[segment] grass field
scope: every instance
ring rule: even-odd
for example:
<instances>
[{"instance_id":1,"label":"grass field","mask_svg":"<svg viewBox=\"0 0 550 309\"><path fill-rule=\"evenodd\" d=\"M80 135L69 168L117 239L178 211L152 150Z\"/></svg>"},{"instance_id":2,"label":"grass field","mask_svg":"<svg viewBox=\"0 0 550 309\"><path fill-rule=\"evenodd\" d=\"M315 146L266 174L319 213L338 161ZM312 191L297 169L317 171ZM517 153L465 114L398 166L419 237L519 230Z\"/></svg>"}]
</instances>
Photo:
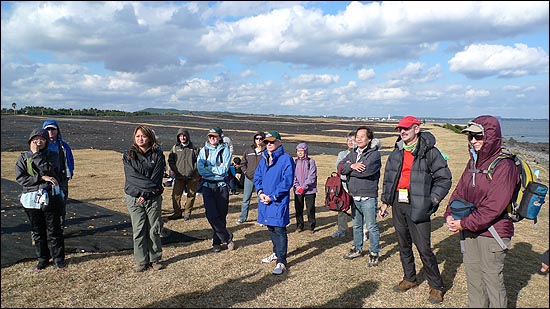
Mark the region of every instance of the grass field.
<instances>
[{"instance_id":1,"label":"grass field","mask_svg":"<svg viewBox=\"0 0 550 309\"><path fill-rule=\"evenodd\" d=\"M345 239L334 239L329 236L336 230L336 213L323 209L324 196L318 195L316 200L318 226L316 234L289 234L289 270L284 276L272 276L273 265L264 265L259 261L271 253L271 243L267 229L251 221L241 225L235 224L240 212L242 195L230 195L230 208L227 220L229 230L234 233L236 250L214 253L211 249L211 229L205 217L202 198L198 195L191 221L167 221L164 227L206 240L165 246L163 252L166 270L135 273L132 250L104 253L72 253L67 255L67 269L55 272L51 267L41 272L31 271L35 261L21 262L1 270L1 307L235 307L437 307L448 308L465 307L467 303L466 280L460 251L458 235L451 234L443 225L442 215L447 204L446 198L432 222L432 243L447 290L442 305L432 305L427 301L429 288L424 276L419 256L415 253L420 286L401 294L392 291L392 286L399 282L403 275L391 216L379 221L381 232L381 260L378 267L367 268L368 258L360 258L349 261L342 258L352 245L351 228ZM531 221L516 223L516 233L505 263L505 277L510 307L548 308L549 304L549 278L536 274L540 266L539 255L548 249L549 207L545 205L539 219L538 228L534 228ZM128 213L123 198L124 177L120 152L88 149L73 152L79 169L77 175L70 183L71 198L100 206L123 213ZM467 159L466 143L463 136L430 124L426 125L436 137L438 147L450 156L449 165L453 174L453 189L465 166ZM323 188L327 177L334 169L335 155L312 156L318 163L318 187ZM14 181L14 164L19 152L1 152L1 177ZM164 193L163 218L171 214L170 187ZM537 166L541 171L541 180L548 185L548 166ZM256 218L256 204L252 203L249 221ZM382 139L382 146L392 145L395 137ZM292 202L290 232L294 231L295 222ZM303 136L304 141L324 137L320 136ZM284 144L288 152L295 146ZM386 159L383 155L383 167Z\"/></svg>"}]
</instances>

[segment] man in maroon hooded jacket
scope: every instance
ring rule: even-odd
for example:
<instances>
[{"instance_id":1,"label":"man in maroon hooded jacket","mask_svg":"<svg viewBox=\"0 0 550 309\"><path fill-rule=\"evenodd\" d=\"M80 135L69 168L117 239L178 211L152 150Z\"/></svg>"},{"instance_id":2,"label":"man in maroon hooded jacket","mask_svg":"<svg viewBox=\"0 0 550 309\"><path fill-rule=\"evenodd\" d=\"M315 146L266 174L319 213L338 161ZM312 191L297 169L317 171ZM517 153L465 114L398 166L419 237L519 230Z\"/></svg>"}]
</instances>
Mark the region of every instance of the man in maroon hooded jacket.
<instances>
[{"instance_id":1,"label":"man in maroon hooded jacket","mask_svg":"<svg viewBox=\"0 0 550 309\"><path fill-rule=\"evenodd\" d=\"M498 243L488 228L493 227L506 247L510 245L511 239L514 233L513 221L505 215L507 206L512 200L514 191L519 182L519 171L512 160L502 160L495 168L492 181L483 172L501 153L502 138L500 125L496 117L484 115L473 119L462 132L468 133L468 146L470 153L470 159L456 187L449 200L451 202L456 199L463 199L476 205L476 210L462 219L455 220L451 215L451 208L447 207L445 214L446 224L451 232L463 231L465 237L463 259L467 278L468 292L468 306L472 308L507 307L507 297L504 283L503 272L506 249Z\"/></svg>"}]
</instances>

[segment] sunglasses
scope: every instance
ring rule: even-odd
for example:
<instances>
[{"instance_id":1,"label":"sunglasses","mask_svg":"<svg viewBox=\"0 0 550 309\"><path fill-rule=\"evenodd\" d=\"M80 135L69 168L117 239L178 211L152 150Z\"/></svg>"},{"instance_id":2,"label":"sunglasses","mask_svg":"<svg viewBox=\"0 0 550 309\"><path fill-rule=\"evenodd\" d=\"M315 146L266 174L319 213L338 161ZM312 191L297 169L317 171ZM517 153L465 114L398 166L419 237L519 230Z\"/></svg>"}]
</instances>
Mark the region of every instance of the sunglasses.
<instances>
[{"instance_id":1,"label":"sunglasses","mask_svg":"<svg viewBox=\"0 0 550 309\"><path fill-rule=\"evenodd\" d=\"M277 142L275 141L265 141L265 144L274 144Z\"/></svg>"},{"instance_id":2,"label":"sunglasses","mask_svg":"<svg viewBox=\"0 0 550 309\"><path fill-rule=\"evenodd\" d=\"M484 135L480 133L474 134L469 133L468 136L468 141L472 141L470 140L475 139L476 141L480 141L483 140L484 136Z\"/></svg>"},{"instance_id":3,"label":"sunglasses","mask_svg":"<svg viewBox=\"0 0 550 309\"><path fill-rule=\"evenodd\" d=\"M48 131L53 131L57 130L57 128L49 127L45 129Z\"/></svg>"},{"instance_id":4,"label":"sunglasses","mask_svg":"<svg viewBox=\"0 0 550 309\"><path fill-rule=\"evenodd\" d=\"M255 140L263 140L263 138L261 137L255 137Z\"/></svg>"},{"instance_id":5,"label":"sunglasses","mask_svg":"<svg viewBox=\"0 0 550 309\"><path fill-rule=\"evenodd\" d=\"M404 128L402 127L398 128L398 131L403 131L401 130L408 131L409 131L415 127L414 125L408 128Z\"/></svg>"}]
</instances>

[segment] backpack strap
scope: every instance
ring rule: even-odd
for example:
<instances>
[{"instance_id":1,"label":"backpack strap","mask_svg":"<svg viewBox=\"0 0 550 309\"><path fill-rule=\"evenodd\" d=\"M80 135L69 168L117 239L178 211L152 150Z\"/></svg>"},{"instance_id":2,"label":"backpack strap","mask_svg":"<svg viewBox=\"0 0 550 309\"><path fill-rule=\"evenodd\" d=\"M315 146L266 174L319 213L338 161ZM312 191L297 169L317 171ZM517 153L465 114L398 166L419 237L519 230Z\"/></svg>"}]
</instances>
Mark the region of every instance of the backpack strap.
<instances>
[{"instance_id":1,"label":"backpack strap","mask_svg":"<svg viewBox=\"0 0 550 309\"><path fill-rule=\"evenodd\" d=\"M222 155L225 149L226 148L222 148L221 151L219 151L217 156L220 161L220 163L223 163L223 157ZM209 154L209 150L206 146L205 149L205 156L206 160L208 160Z\"/></svg>"}]
</instances>

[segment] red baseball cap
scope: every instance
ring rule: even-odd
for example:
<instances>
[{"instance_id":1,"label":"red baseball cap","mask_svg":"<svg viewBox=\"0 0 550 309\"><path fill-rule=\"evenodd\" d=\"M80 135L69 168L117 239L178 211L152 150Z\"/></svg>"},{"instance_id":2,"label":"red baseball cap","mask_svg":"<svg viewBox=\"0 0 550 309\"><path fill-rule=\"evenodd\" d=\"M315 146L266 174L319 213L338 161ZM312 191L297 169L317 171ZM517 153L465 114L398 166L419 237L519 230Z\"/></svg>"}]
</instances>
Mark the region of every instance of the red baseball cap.
<instances>
[{"instance_id":1,"label":"red baseball cap","mask_svg":"<svg viewBox=\"0 0 550 309\"><path fill-rule=\"evenodd\" d=\"M421 125L419 124L423 123L413 116L404 116L399 122L395 129L399 129L402 128L407 129L416 124L417 125Z\"/></svg>"}]
</instances>

